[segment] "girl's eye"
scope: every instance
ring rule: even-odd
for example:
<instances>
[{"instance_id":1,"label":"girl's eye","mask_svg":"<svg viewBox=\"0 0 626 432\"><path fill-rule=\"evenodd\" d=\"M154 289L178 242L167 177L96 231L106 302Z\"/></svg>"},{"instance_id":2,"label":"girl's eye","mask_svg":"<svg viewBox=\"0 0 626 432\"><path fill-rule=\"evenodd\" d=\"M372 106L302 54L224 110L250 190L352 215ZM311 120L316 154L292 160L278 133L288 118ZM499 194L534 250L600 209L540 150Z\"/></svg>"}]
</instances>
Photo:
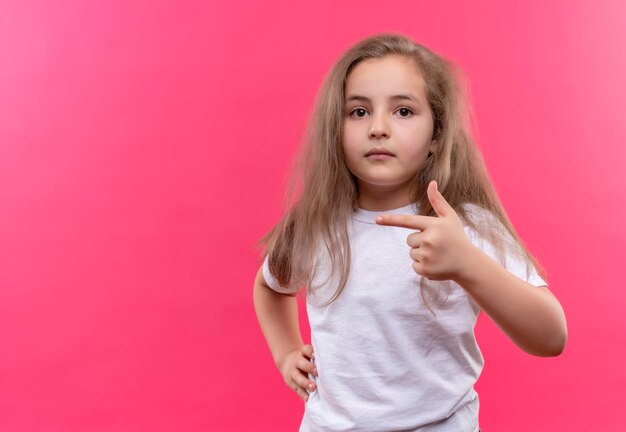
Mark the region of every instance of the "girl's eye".
<instances>
[{"instance_id":1,"label":"girl's eye","mask_svg":"<svg viewBox=\"0 0 626 432\"><path fill-rule=\"evenodd\" d=\"M398 110L400 113L400 111L407 112L412 114L413 112L410 108L404 107L403 107ZM408 113L406 116L404 115L401 116L403 117L408 117Z\"/></svg>"},{"instance_id":2,"label":"girl's eye","mask_svg":"<svg viewBox=\"0 0 626 432\"><path fill-rule=\"evenodd\" d=\"M405 107L402 107L397 110L401 113L401 117L409 117L410 114L413 114L413 110L409 108ZM354 117L354 114L358 112L361 113L367 112L365 109L361 108L355 108L350 112L350 116ZM364 116L360 115L356 115L357 118L361 118Z\"/></svg>"},{"instance_id":3,"label":"girl's eye","mask_svg":"<svg viewBox=\"0 0 626 432\"><path fill-rule=\"evenodd\" d=\"M362 108L357 108L353 109L350 113L350 114L352 117L355 112L362 112L366 111ZM360 118L362 116L356 116Z\"/></svg>"}]
</instances>

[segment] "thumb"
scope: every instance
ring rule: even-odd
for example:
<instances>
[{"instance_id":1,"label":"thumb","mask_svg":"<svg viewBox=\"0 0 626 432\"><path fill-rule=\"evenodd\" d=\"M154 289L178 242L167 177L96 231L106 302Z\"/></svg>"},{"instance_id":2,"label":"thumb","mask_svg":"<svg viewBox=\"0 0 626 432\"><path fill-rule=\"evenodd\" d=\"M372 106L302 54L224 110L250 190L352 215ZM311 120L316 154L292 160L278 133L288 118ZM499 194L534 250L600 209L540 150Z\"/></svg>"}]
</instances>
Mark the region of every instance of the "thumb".
<instances>
[{"instance_id":1,"label":"thumb","mask_svg":"<svg viewBox=\"0 0 626 432\"><path fill-rule=\"evenodd\" d=\"M314 353L313 346L310 344L304 344L301 348L301 353L305 355L306 357L310 358L314 357Z\"/></svg>"},{"instance_id":2,"label":"thumb","mask_svg":"<svg viewBox=\"0 0 626 432\"><path fill-rule=\"evenodd\" d=\"M427 194L430 202L437 215L441 217L445 217L449 215L453 210L449 203L445 199L439 191L437 186L437 182L434 180L429 183L427 190Z\"/></svg>"}]
</instances>

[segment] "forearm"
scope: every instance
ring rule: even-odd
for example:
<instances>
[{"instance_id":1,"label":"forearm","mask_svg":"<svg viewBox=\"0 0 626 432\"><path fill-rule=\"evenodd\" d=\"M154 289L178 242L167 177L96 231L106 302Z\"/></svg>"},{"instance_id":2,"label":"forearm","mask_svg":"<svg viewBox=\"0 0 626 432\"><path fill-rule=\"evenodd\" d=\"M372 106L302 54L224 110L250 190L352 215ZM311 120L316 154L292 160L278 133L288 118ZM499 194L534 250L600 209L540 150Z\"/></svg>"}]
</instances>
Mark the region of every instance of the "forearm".
<instances>
[{"instance_id":1,"label":"forearm","mask_svg":"<svg viewBox=\"0 0 626 432\"><path fill-rule=\"evenodd\" d=\"M563 351L567 338L567 327L564 312L559 302L547 289L534 286L511 273L477 247L474 246L469 256L467 271L456 280L481 308L516 345L529 354L540 356L557 356Z\"/></svg>"},{"instance_id":2,"label":"forearm","mask_svg":"<svg viewBox=\"0 0 626 432\"><path fill-rule=\"evenodd\" d=\"M254 305L258 321L271 352L276 366L280 369L281 363L286 354L302 347L303 342L299 327L298 316L298 307L296 297L282 294L275 291L270 288L255 281L253 296Z\"/></svg>"}]
</instances>

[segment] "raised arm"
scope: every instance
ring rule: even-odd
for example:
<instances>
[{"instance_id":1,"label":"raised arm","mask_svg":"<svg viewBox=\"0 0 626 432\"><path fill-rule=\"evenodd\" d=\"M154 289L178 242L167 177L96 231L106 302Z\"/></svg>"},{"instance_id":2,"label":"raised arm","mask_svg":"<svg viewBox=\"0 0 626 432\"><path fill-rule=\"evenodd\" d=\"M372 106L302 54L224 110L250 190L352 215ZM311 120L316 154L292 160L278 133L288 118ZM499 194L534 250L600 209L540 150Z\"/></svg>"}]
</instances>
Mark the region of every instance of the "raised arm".
<instances>
[{"instance_id":1,"label":"raised arm","mask_svg":"<svg viewBox=\"0 0 626 432\"><path fill-rule=\"evenodd\" d=\"M511 273L477 247L473 246L468 256L471 261L467 268L472 270L458 276L457 281L495 323L515 344L527 353L538 356L558 356L563 352L567 339L567 326L564 312L558 300L545 286L536 287Z\"/></svg>"},{"instance_id":2,"label":"raised arm","mask_svg":"<svg viewBox=\"0 0 626 432\"><path fill-rule=\"evenodd\" d=\"M407 242L411 248L409 254L414 260L413 267L416 273L433 280L455 280L508 336L512 341L524 351L537 356L556 356L562 354L567 340L567 327L564 312L559 302L546 287L536 287L513 274L472 243L467 236L458 215L438 190L436 182L432 180L427 189L428 197L437 215L433 217L421 215L382 214L376 219L379 225L396 226L420 230L407 236Z\"/></svg>"}]
</instances>

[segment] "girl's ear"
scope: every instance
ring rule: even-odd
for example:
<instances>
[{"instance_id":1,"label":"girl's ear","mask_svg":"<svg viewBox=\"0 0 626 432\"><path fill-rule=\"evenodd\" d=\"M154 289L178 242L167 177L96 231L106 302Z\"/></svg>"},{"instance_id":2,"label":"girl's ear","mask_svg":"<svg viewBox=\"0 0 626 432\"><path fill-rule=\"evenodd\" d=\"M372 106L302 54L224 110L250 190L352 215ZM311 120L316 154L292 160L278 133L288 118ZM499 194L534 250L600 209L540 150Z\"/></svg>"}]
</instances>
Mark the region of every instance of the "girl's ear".
<instances>
[{"instance_id":1,"label":"girl's ear","mask_svg":"<svg viewBox=\"0 0 626 432\"><path fill-rule=\"evenodd\" d=\"M435 138L434 140L432 140L429 146L429 153L434 153L437 147L438 142Z\"/></svg>"}]
</instances>

